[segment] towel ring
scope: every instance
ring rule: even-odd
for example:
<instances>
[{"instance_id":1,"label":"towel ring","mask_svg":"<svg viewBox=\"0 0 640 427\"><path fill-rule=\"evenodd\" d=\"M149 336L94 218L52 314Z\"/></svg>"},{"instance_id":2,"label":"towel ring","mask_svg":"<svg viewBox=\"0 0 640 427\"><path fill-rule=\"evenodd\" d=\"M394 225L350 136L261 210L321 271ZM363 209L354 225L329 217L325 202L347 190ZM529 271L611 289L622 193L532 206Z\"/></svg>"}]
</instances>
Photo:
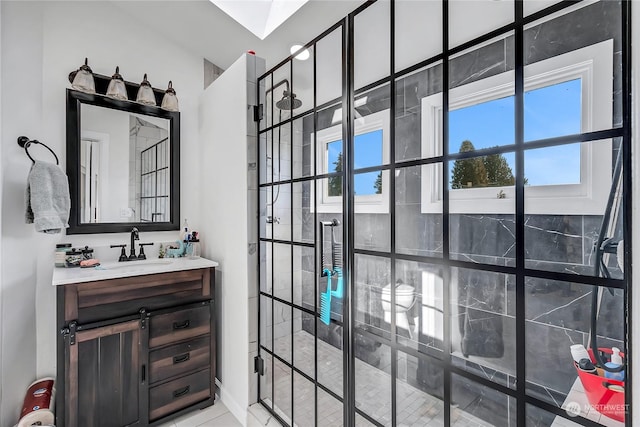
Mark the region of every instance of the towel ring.
<instances>
[{"instance_id":1,"label":"towel ring","mask_svg":"<svg viewBox=\"0 0 640 427\"><path fill-rule=\"evenodd\" d=\"M28 151L28 147L32 144L39 144L49 150L54 157L58 166L59 164L59 160L56 154L50 147L43 143L37 140L31 140L25 136L20 136L17 140L19 146L24 148L26 154L33 163L35 163L35 161L31 156Z\"/></svg>"}]
</instances>

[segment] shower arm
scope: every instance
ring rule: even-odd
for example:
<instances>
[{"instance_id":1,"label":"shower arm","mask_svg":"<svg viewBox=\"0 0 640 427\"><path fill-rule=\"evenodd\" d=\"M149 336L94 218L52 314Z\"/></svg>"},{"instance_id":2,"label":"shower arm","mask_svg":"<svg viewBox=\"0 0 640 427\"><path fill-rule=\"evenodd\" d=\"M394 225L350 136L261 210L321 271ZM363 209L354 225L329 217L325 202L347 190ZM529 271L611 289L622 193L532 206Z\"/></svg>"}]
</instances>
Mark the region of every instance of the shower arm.
<instances>
[{"instance_id":1,"label":"shower arm","mask_svg":"<svg viewBox=\"0 0 640 427\"><path fill-rule=\"evenodd\" d=\"M285 78L277 83L265 92L265 99L267 94L274 91L278 87L284 84L285 86L285 91L288 92L290 88L289 80ZM278 128L279 135L278 142L278 175L281 171L281 166L280 162L281 158L280 153L280 128ZM278 194L275 199L270 203L266 204L272 206L277 200L279 196L279 186L278 188ZM280 122L281 120L281 109L280 112Z\"/></svg>"},{"instance_id":2,"label":"shower arm","mask_svg":"<svg viewBox=\"0 0 640 427\"><path fill-rule=\"evenodd\" d=\"M286 85L285 87L285 91L288 92L289 92L290 88L290 84L288 80L288 79L285 78L274 85L269 89L265 92L265 98L268 93L272 92L278 87L284 84Z\"/></svg>"}]
</instances>

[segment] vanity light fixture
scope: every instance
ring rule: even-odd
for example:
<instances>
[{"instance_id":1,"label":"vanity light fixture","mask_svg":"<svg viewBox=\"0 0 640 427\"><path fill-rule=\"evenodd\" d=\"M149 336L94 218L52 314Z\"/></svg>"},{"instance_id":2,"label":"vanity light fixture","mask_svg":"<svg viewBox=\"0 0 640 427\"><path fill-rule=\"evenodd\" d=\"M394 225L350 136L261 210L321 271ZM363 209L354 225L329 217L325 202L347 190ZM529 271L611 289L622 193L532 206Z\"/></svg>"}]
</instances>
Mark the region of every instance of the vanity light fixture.
<instances>
[{"instance_id":1,"label":"vanity light fixture","mask_svg":"<svg viewBox=\"0 0 640 427\"><path fill-rule=\"evenodd\" d=\"M85 63L77 71L70 73L69 78L72 83L72 88L86 93L95 94L95 84L93 74L91 69L88 65L88 58L85 58Z\"/></svg>"},{"instance_id":2,"label":"vanity light fixture","mask_svg":"<svg viewBox=\"0 0 640 427\"><path fill-rule=\"evenodd\" d=\"M293 45L290 49L290 54L293 54L292 55L297 52L300 51L295 57L295 59L302 60L307 60L310 56L309 50L305 49L301 51L299 50L304 46L300 45Z\"/></svg>"},{"instance_id":3,"label":"vanity light fixture","mask_svg":"<svg viewBox=\"0 0 640 427\"><path fill-rule=\"evenodd\" d=\"M144 74L143 80L140 84L136 99L136 102L147 105L157 106L155 95L151 86L151 85L147 79L147 74Z\"/></svg>"},{"instance_id":4,"label":"vanity light fixture","mask_svg":"<svg viewBox=\"0 0 640 427\"><path fill-rule=\"evenodd\" d=\"M120 100L128 100L126 88L122 77L119 72L119 66L117 66L115 72L112 76L107 89L106 96L112 98Z\"/></svg>"},{"instance_id":5,"label":"vanity light fixture","mask_svg":"<svg viewBox=\"0 0 640 427\"><path fill-rule=\"evenodd\" d=\"M176 93L172 86L172 81L169 80L168 87L162 100L161 107L163 109L176 112L179 111L178 105L178 101L176 95Z\"/></svg>"}]
</instances>

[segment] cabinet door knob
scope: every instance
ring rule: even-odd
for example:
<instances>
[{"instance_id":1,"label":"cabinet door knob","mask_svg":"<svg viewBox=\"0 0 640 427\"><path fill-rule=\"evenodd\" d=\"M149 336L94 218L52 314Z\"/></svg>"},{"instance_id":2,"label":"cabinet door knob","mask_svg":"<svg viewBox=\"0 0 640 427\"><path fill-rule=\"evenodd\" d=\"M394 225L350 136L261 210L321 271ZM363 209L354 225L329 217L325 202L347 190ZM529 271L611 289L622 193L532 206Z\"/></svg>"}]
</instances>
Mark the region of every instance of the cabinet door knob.
<instances>
[{"instance_id":1,"label":"cabinet door knob","mask_svg":"<svg viewBox=\"0 0 640 427\"><path fill-rule=\"evenodd\" d=\"M190 324L190 322L189 320L185 320L185 321L181 323L175 322L173 324L173 329L175 330L188 328Z\"/></svg>"},{"instance_id":2,"label":"cabinet door knob","mask_svg":"<svg viewBox=\"0 0 640 427\"><path fill-rule=\"evenodd\" d=\"M180 397L188 393L190 389L190 386L186 386L186 387L176 390L173 393L173 397L176 398Z\"/></svg>"},{"instance_id":3,"label":"cabinet door knob","mask_svg":"<svg viewBox=\"0 0 640 427\"><path fill-rule=\"evenodd\" d=\"M181 355L175 356L173 358L173 363L176 364L184 362L189 360L190 358L190 353L186 353Z\"/></svg>"}]
</instances>

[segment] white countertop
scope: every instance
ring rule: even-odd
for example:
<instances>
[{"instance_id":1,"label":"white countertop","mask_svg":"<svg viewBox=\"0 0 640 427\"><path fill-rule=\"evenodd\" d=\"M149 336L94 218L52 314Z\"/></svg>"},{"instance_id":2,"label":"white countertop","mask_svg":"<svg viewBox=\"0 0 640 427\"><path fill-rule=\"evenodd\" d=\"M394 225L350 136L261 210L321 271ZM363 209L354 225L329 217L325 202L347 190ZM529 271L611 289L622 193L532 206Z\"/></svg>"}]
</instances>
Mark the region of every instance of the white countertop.
<instances>
[{"instance_id":1,"label":"white countertop","mask_svg":"<svg viewBox=\"0 0 640 427\"><path fill-rule=\"evenodd\" d=\"M199 258L191 259L187 257L180 258L166 258L160 259L156 258L139 261L121 262L106 262L97 267L87 268L54 268L52 283L53 286L64 285L128 277L204 268L217 267L219 263L203 258Z\"/></svg>"}]
</instances>

